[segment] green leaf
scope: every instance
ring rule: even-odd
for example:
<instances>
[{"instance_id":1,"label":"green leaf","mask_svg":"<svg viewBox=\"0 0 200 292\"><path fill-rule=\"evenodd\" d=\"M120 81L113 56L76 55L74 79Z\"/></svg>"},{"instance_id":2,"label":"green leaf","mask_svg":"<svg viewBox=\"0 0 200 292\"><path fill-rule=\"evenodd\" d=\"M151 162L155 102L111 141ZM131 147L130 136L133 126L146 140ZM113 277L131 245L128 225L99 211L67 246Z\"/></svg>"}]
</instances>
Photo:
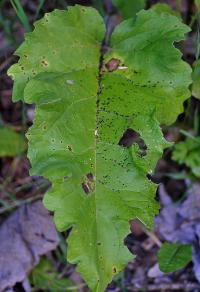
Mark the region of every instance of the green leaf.
<instances>
[{"instance_id":1,"label":"green leaf","mask_svg":"<svg viewBox=\"0 0 200 292\"><path fill-rule=\"evenodd\" d=\"M51 13L46 13L43 19L35 23L35 29L33 33L26 33L26 42L16 50L16 55L20 56L20 61L11 68L10 73L15 80L13 91L13 101L23 100L25 86L30 79L43 72L63 72L67 73L76 70L83 70L86 68L92 68L98 75L98 65L100 54L100 46L105 31L105 27L103 21L97 13L93 13L93 8L77 8L69 8L68 12L56 10ZM90 25L94 22L95 26ZM84 14L84 18L80 16ZM74 34L77 37L74 39Z\"/></svg>"},{"instance_id":2,"label":"green leaf","mask_svg":"<svg viewBox=\"0 0 200 292\"><path fill-rule=\"evenodd\" d=\"M190 244L186 244L172 243L165 242L161 247L158 253L158 258L159 266L162 272L167 273L174 272L179 269L184 268L192 259L192 247Z\"/></svg>"},{"instance_id":3,"label":"green leaf","mask_svg":"<svg viewBox=\"0 0 200 292\"><path fill-rule=\"evenodd\" d=\"M197 75L193 83L192 88L192 95L198 99L200 99L200 74L198 77Z\"/></svg>"},{"instance_id":4,"label":"green leaf","mask_svg":"<svg viewBox=\"0 0 200 292\"><path fill-rule=\"evenodd\" d=\"M36 103L35 121L28 133L29 145L28 155L32 165L31 174L44 176L52 182L52 189L46 194L44 202L47 208L55 212L56 227L61 231L73 226L68 242L68 261L78 264L77 270L81 273L92 291L101 292L118 272L122 270L127 262L133 257L124 245L123 240L129 232L129 219L137 218L149 227L153 225L153 217L158 211L158 205L155 199L156 185L147 179L147 174L154 171L157 161L162 155L163 149L170 145L163 137L159 123L172 123L183 109L182 102L190 96L188 87L191 82L190 77L191 71L188 65L181 60L181 53L171 44L182 39L188 28L175 17L168 14L160 14L152 10L139 12L136 22L132 20L124 21L116 28L112 37L110 51L105 55L103 70L98 72L102 40L105 34L105 28L102 19L95 9L76 6L64 11L55 11L36 23L34 33L26 35L26 42L16 51L21 60L8 71L15 79L13 100L23 99L28 103ZM119 142L128 128L133 137L137 133L139 141L132 143L127 147Z\"/></svg>"},{"instance_id":5,"label":"green leaf","mask_svg":"<svg viewBox=\"0 0 200 292\"><path fill-rule=\"evenodd\" d=\"M198 11L200 11L200 0L195 0L196 8L197 6Z\"/></svg>"},{"instance_id":6,"label":"green leaf","mask_svg":"<svg viewBox=\"0 0 200 292\"><path fill-rule=\"evenodd\" d=\"M194 64L193 73L192 78L193 76L192 92L193 96L197 98L198 99L200 99L200 60L197 60Z\"/></svg>"},{"instance_id":7,"label":"green leaf","mask_svg":"<svg viewBox=\"0 0 200 292\"><path fill-rule=\"evenodd\" d=\"M134 93L134 98L143 99L139 102L134 102L134 106L140 106L140 114L142 115L155 108L155 116L161 124L170 124L174 122L179 114L183 111L183 102L191 95L187 87L191 82L191 70L187 64L181 60L181 54L179 50L175 49L172 45L173 42L177 42L183 39L183 35L190 30L186 25L182 24L178 18L167 13L160 14L152 9L148 11L141 11L138 15L136 22L130 19L123 22L116 28L112 36L111 45L111 51L106 58L111 58L120 59L122 66L120 73L132 80L132 89ZM170 107L173 102L173 108ZM138 87L140 91L138 92Z\"/></svg>"},{"instance_id":8,"label":"green leaf","mask_svg":"<svg viewBox=\"0 0 200 292\"><path fill-rule=\"evenodd\" d=\"M167 4L162 3L158 3L154 5L153 4L152 9L155 11L160 14L164 13L168 13L177 17L180 19L181 19L181 16L179 11L175 10L172 9L171 6L170 6Z\"/></svg>"},{"instance_id":9,"label":"green leaf","mask_svg":"<svg viewBox=\"0 0 200 292\"><path fill-rule=\"evenodd\" d=\"M123 19L127 19L133 17L131 18L135 18L137 13L141 10L145 8L146 2L146 0L112 0L113 4L118 8L119 12L120 12Z\"/></svg>"},{"instance_id":10,"label":"green leaf","mask_svg":"<svg viewBox=\"0 0 200 292\"><path fill-rule=\"evenodd\" d=\"M194 137L194 139L188 138L184 141L180 142L176 144L172 155L172 158L178 162L178 163L187 165L191 170L193 174L197 177L200 177L200 138L198 137Z\"/></svg>"},{"instance_id":11,"label":"green leaf","mask_svg":"<svg viewBox=\"0 0 200 292\"><path fill-rule=\"evenodd\" d=\"M45 291L58 292L64 291L65 292L70 291L72 287L74 292L79 291L73 287L73 283L68 279L61 278L59 274L55 271L51 262L45 258L41 258L40 262L32 271L30 276L31 284L34 285L34 289L41 289Z\"/></svg>"},{"instance_id":12,"label":"green leaf","mask_svg":"<svg viewBox=\"0 0 200 292\"><path fill-rule=\"evenodd\" d=\"M7 127L2 127L4 128L0 128L0 155L1 157L6 156L14 156L18 155L22 153L26 150L26 144L24 139L21 135L17 133L13 130L12 129Z\"/></svg>"},{"instance_id":13,"label":"green leaf","mask_svg":"<svg viewBox=\"0 0 200 292\"><path fill-rule=\"evenodd\" d=\"M93 5L99 12L103 17L105 14L104 8L103 5L103 1L101 0L92 0Z\"/></svg>"}]
</instances>

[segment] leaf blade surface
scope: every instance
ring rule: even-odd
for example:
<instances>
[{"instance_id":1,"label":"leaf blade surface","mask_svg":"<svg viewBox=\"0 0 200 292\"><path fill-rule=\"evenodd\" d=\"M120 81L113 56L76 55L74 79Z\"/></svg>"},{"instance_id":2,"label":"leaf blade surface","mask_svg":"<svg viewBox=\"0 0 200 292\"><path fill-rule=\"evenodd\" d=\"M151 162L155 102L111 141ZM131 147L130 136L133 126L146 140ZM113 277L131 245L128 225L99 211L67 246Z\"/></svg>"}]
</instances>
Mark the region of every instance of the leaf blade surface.
<instances>
[{"instance_id":1,"label":"leaf blade surface","mask_svg":"<svg viewBox=\"0 0 200 292\"><path fill-rule=\"evenodd\" d=\"M111 43L111 52L106 55L106 62L116 58L121 64L112 73L103 68L100 80L98 70L99 66L101 46L105 31L102 19L93 9L76 6L65 12L55 11L37 24L34 32L28 36L25 43L18 51L20 62L9 71L15 78L16 87L13 99L23 98L28 103L35 103L36 107L34 124L28 132L29 146L28 155L32 165L31 174L43 175L52 182L52 187L45 197L44 203L48 209L54 211L56 225L61 231L73 226L68 242L69 246L68 255L69 262L78 264L78 270L87 282L92 291L104 291L107 285L132 257L122 242L129 231L128 220L137 218L149 227L153 225L153 216L158 212L158 204L154 198L157 186L147 179L147 174L152 173L163 151L169 144L163 137L159 123L171 123L182 109L182 102L189 96L190 70L181 59L181 54L171 45L175 41L181 40L188 29L175 17L165 14L157 32L152 31L160 20L160 15L152 10L139 12L136 23L126 20L115 30ZM122 136L128 128L139 136L139 142L134 140L127 148L120 143ZM40 59L44 54L44 47L52 47L58 39L62 50L57 49L57 54ZM164 52L160 52L159 36L163 41L169 32L164 49L169 55L164 63L156 62L156 55L160 53L159 60L164 56ZM175 103L169 114L165 109ZM171 23L170 29L166 29L166 22ZM30 57L30 63L25 59L24 54ZM39 48L37 54L33 53L37 47ZM61 31L57 32L57 26L61 27ZM155 85L158 80L160 85ZM56 31L57 35L51 35ZM74 32L77 36L74 40ZM163 29L164 35L160 34ZM174 83L170 83L172 78Z\"/></svg>"}]
</instances>

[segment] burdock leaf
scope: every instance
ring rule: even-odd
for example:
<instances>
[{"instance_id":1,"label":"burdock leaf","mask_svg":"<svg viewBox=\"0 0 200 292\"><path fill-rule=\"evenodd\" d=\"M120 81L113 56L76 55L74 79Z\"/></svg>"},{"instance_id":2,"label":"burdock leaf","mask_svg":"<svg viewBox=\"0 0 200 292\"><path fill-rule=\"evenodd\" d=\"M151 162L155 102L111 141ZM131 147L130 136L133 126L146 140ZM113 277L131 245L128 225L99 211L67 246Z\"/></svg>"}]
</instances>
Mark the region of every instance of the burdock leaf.
<instances>
[{"instance_id":1,"label":"burdock leaf","mask_svg":"<svg viewBox=\"0 0 200 292\"><path fill-rule=\"evenodd\" d=\"M163 151L170 144L163 138L160 123L172 123L183 109L182 102L189 97L190 69L181 59L181 54L173 45L173 41L180 41L189 29L175 17L164 13L160 15L153 10L139 12L136 21L130 20L121 23L114 32L109 50L104 59L103 66L99 66L101 58L101 44L106 30L102 19L95 9L76 6L64 11L54 11L36 24L34 32L26 37L25 42L18 51L21 60L9 70L15 79L14 100L23 99L28 103L35 103L36 107L34 124L28 132L29 146L28 155L32 165L31 174L44 176L51 181L52 187L45 197L44 203L48 209L54 211L56 226L60 231L73 227L68 240L68 261L78 264L77 269L82 275L92 291L104 291L107 285L132 257L122 241L129 232L129 219L137 218L149 227L152 226L154 214L158 212L158 204L154 198L157 186L146 177L154 171L157 162Z\"/></svg>"}]
</instances>

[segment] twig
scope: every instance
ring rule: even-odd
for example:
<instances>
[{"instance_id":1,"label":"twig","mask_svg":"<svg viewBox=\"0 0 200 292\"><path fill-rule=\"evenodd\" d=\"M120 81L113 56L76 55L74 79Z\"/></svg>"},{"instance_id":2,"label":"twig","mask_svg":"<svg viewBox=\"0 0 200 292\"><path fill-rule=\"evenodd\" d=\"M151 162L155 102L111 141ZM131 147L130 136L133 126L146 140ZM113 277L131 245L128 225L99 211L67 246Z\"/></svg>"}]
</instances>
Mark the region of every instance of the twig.
<instances>
[{"instance_id":1,"label":"twig","mask_svg":"<svg viewBox=\"0 0 200 292\"><path fill-rule=\"evenodd\" d=\"M157 246L159 247L163 244L162 243L156 235L155 233L147 229L142 225L142 230L143 228L144 234L145 232L147 236L148 235Z\"/></svg>"},{"instance_id":2,"label":"twig","mask_svg":"<svg viewBox=\"0 0 200 292\"><path fill-rule=\"evenodd\" d=\"M199 291L200 287L200 285L195 283L173 283L169 284L165 283L160 283L162 284L151 284L147 285L146 290L147 291L194 291L194 289L199 289L196 291ZM128 291L132 291L136 292L137 291L141 291L141 289L136 289L132 287L128 288Z\"/></svg>"}]
</instances>

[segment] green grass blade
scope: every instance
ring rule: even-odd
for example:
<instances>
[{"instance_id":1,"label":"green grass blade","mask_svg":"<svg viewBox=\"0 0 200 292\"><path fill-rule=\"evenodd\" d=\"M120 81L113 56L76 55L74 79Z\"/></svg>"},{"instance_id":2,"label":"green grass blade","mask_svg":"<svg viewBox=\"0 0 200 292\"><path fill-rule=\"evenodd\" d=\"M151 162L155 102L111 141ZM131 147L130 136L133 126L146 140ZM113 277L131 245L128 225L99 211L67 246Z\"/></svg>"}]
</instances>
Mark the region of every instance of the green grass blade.
<instances>
[{"instance_id":1,"label":"green grass blade","mask_svg":"<svg viewBox=\"0 0 200 292\"><path fill-rule=\"evenodd\" d=\"M10 0L11 3L17 15L17 16L24 27L26 31L30 31L32 30L27 15L26 15L22 6L20 2L20 0Z\"/></svg>"},{"instance_id":2,"label":"green grass blade","mask_svg":"<svg viewBox=\"0 0 200 292\"><path fill-rule=\"evenodd\" d=\"M35 15L35 19L37 19L42 8L45 2L45 0L39 0L39 2Z\"/></svg>"}]
</instances>

